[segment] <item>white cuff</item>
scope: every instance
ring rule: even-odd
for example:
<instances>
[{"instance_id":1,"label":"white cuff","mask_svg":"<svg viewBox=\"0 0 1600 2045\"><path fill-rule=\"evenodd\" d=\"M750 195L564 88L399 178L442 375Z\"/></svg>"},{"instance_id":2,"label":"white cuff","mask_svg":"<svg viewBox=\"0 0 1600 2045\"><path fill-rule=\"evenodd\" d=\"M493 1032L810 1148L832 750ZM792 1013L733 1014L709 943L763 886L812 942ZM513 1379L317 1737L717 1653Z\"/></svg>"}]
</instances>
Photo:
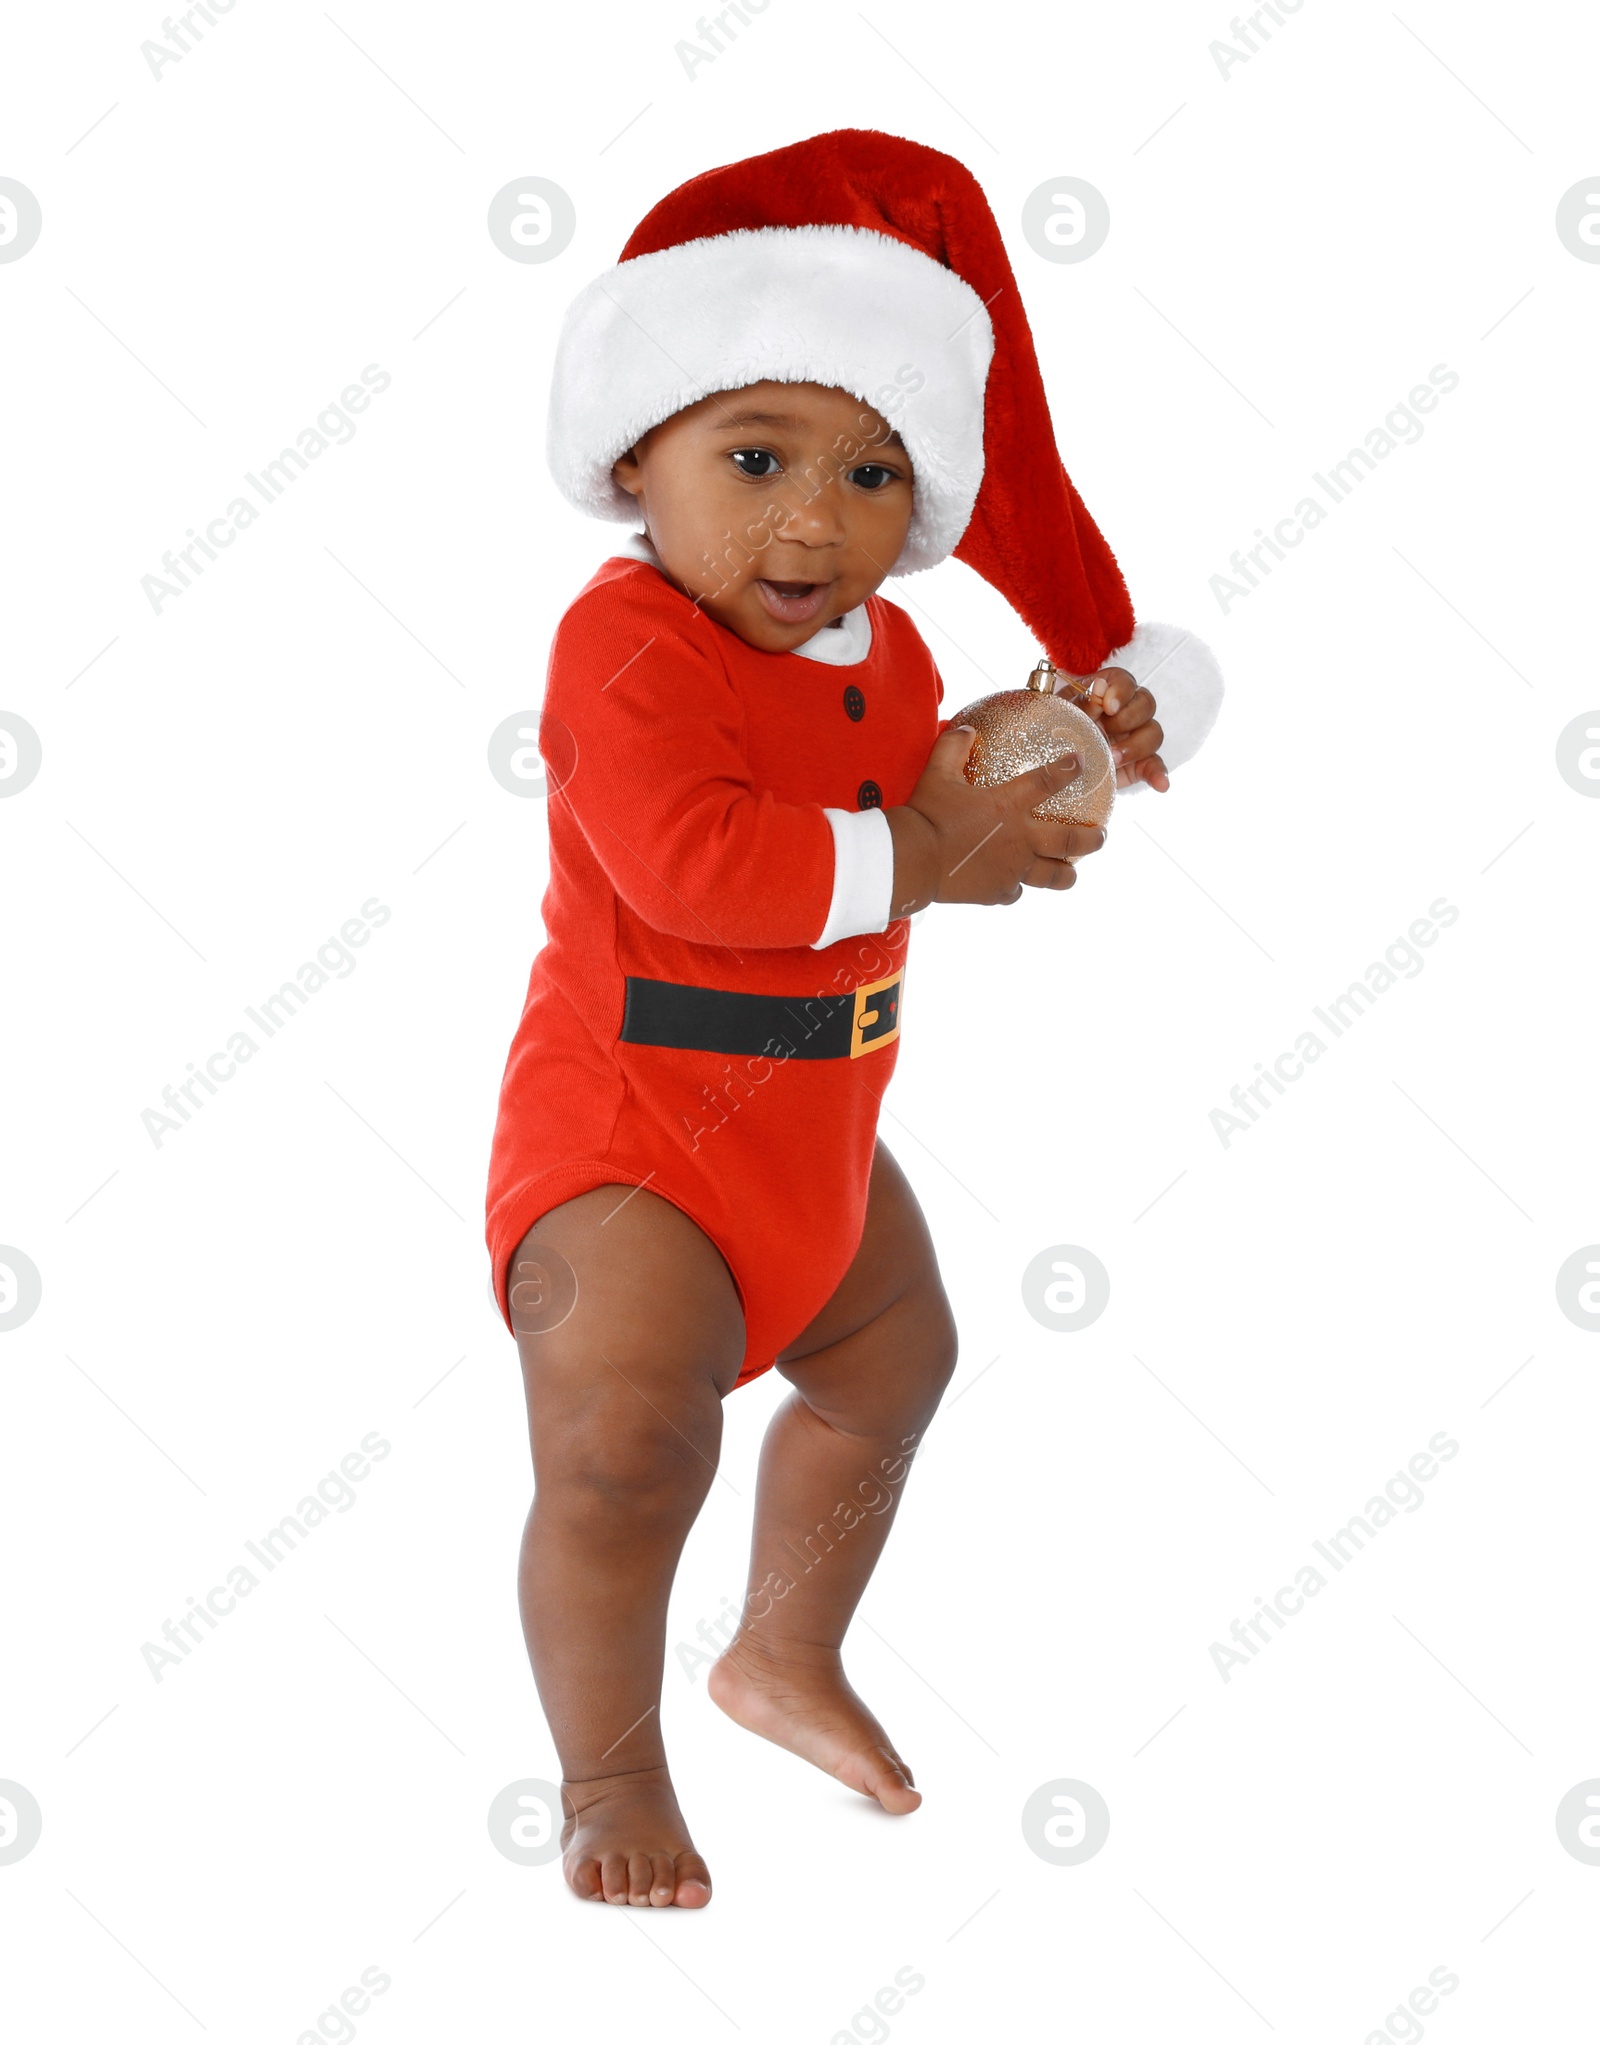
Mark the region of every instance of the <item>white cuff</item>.
<instances>
[{"instance_id":1,"label":"white cuff","mask_svg":"<svg viewBox=\"0 0 1600 2045\"><path fill-rule=\"evenodd\" d=\"M1149 621L1138 626L1132 640L1107 656L1103 666L1122 668L1155 694L1157 719L1164 734L1159 756L1170 771L1193 757L1214 725L1225 689L1220 668L1210 648L1183 627ZM1117 802L1145 785L1142 777L1116 791Z\"/></svg>"},{"instance_id":2,"label":"white cuff","mask_svg":"<svg viewBox=\"0 0 1600 2045\"><path fill-rule=\"evenodd\" d=\"M833 834L835 854L833 891L825 928L810 948L818 950L850 936L884 931L891 920L894 850L892 833L881 807L855 811L824 807Z\"/></svg>"}]
</instances>

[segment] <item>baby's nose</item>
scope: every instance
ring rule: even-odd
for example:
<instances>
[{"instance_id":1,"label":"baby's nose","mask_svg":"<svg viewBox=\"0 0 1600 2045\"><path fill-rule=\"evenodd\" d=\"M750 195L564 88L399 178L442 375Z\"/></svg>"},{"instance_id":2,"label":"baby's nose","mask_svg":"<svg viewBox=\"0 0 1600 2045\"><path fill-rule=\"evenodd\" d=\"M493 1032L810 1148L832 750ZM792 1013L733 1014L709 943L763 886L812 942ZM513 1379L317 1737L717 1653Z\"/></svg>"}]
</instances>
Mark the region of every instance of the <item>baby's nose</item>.
<instances>
[{"instance_id":1,"label":"baby's nose","mask_svg":"<svg viewBox=\"0 0 1600 2045\"><path fill-rule=\"evenodd\" d=\"M843 535L844 527L837 491L825 486L808 500L803 498L785 506L783 518L778 530L782 537L812 545L833 544Z\"/></svg>"}]
</instances>

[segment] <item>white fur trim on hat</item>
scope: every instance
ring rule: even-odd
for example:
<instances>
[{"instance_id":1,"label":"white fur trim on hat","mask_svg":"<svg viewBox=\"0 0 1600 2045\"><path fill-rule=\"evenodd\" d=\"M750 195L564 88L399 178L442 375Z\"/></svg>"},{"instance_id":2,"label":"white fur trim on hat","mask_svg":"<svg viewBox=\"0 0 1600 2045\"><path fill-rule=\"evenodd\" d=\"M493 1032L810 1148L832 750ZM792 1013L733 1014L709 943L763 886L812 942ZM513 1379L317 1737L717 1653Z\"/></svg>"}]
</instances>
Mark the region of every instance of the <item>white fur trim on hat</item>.
<instances>
[{"instance_id":1,"label":"white fur trim on hat","mask_svg":"<svg viewBox=\"0 0 1600 2045\"><path fill-rule=\"evenodd\" d=\"M634 522L639 507L611 478L612 464L651 428L710 394L763 381L812 382L849 391L876 409L901 436L914 467L913 516L894 574L930 567L950 555L970 520L983 472L983 395L994 344L991 322L978 294L958 275L910 244L864 228L819 225L734 231L628 259L591 282L569 307L556 351L547 434L548 466L566 498L589 515Z\"/></svg>"}]
</instances>

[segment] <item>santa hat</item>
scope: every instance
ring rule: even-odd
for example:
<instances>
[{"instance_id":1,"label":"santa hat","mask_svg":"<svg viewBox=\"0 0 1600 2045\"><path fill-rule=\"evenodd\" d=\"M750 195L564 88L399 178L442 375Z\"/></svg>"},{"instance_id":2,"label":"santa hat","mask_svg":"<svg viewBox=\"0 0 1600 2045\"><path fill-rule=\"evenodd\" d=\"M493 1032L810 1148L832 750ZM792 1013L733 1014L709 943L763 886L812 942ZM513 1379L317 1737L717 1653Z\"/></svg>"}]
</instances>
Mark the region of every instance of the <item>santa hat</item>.
<instances>
[{"instance_id":1,"label":"santa hat","mask_svg":"<svg viewBox=\"0 0 1600 2045\"><path fill-rule=\"evenodd\" d=\"M876 409L900 435L914 465L913 518L894 574L929 568L953 553L997 588L1063 670L1090 673L1134 636L1131 600L1112 552L1083 505L1058 454L1032 335L996 221L976 179L956 158L889 134L847 128L697 175L655 205L629 239L616 266L593 281L570 307L556 352L547 452L558 487L584 512L636 522L638 504L612 480L612 463L651 428L711 393L768 379L845 388Z\"/></svg>"}]
</instances>

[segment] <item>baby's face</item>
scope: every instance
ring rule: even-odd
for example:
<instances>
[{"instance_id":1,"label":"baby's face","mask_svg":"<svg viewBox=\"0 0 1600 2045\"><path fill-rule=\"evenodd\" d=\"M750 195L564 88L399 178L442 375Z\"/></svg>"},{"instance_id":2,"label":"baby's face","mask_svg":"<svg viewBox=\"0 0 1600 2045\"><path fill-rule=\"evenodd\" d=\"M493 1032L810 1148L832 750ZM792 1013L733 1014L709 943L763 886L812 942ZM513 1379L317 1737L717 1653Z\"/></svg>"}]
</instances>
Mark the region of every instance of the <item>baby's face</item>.
<instances>
[{"instance_id":1,"label":"baby's face","mask_svg":"<svg viewBox=\"0 0 1600 2045\"><path fill-rule=\"evenodd\" d=\"M912 513L913 467L900 439L873 408L844 390L805 383L763 382L709 396L654 428L613 466L615 481L637 499L651 540L672 580L715 620L763 651L787 652L861 603L889 573L904 543Z\"/></svg>"}]
</instances>

